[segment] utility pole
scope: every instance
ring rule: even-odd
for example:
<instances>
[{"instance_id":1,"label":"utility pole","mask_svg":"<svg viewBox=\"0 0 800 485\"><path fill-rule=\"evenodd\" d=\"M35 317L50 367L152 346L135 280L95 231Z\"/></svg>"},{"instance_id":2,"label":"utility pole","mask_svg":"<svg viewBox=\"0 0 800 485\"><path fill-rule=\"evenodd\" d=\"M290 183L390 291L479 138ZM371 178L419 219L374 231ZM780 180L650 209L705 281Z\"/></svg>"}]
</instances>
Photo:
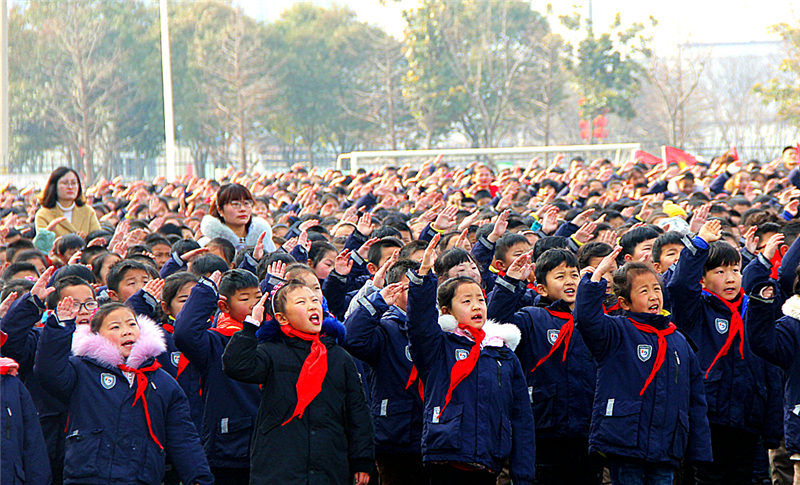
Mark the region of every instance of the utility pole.
<instances>
[{"instance_id":1,"label":"utility pole","mask_svg":"<svg viewBox=\"0 0 800 485\"><path fill-rule=\"evenodd\" d=\"M589 24L593 26L593 0L588 0L588 16Z\"/></svg>"},{"instance_id":2,"label":"utility pole","mask_svg":"<svg viewBox=\"0 0 800 485\"><path fill-rule=\"evenodd\" d=\"M172 84L170 44L169 35L168 17L167 0L160 0L161 53L162 57L163 93L165 128L165 135L166 177L168 182L173 182L176 178L175 151L175 133Z\"/></svg>"},{"instance_id":3,"label":"utility pole","mask_svg":"<svg viewBox=\"0 0 800 485\"><path fill-rule=\"evenodd\" d=\"M8 4L7 0L0 0L0 57L2 58L0 62L0 174L9 174L9 148L10 144L9 115L9 86L8 63Z\"/></svg>"}]
</instances>

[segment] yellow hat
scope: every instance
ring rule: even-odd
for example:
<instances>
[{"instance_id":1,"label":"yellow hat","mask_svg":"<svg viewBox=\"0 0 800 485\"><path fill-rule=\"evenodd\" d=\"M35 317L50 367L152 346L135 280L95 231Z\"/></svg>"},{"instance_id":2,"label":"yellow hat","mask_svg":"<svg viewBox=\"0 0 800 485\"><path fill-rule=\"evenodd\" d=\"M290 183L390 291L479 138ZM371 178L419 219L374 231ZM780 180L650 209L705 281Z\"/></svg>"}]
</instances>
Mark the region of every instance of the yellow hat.
<instances>
[{"instance_id":1,"label":"yellow hat","mask_svg":"<svg viewBox=\"0 0 800 485\"><path fill-rule=\"evenodd\" d=\"M669 201L663 204L662 210L670 217L676 217L676 216L685 218L687 215L686 211L678 205Z\"/></svg>"}]
</instances>

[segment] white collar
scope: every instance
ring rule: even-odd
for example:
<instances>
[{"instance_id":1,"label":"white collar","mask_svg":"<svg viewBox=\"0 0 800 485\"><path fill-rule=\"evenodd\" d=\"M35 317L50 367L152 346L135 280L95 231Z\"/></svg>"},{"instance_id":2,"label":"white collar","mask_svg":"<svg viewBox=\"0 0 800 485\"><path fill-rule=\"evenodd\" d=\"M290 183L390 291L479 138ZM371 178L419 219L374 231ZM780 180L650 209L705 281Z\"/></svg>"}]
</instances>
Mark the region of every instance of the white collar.
<instances>
[{"instance_id":1,"label":"white collar","mask_svg":"<svg viewBox=\"0 0 800 485\"><path fill-rule=\"evenodd\" d=\"M75 201L73 201L71 205L67 207L62 206L57 200L56 203L60 209L61 207L62 211L65 211L74 210L75 206Z\"/></svg>"}]
</instances>

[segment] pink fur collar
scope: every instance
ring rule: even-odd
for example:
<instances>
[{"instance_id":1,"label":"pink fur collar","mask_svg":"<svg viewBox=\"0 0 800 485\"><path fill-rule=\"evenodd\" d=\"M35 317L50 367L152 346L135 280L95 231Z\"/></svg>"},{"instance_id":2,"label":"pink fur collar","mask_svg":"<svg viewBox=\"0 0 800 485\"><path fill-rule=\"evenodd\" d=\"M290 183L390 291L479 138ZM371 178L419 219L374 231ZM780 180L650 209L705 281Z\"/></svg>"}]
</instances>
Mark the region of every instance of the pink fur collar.
<instances>
[{"instance_id":1,"label":"pink fur collar","mask_svg":"<svg viewBox=\"0 0 800 485\"><path fill-rule=\"evenodd\" d=\"M73 335L72 351L73 355L91 358L103 364L114 367L124 364L137 369L150 358L154 358L167 350L162 328L147 316L139 315L136 319L140 329L140 337L133 346L126 363L117 347L101 335L91 332L89 325L79 325Z\"/></svg>"}]
</instances>

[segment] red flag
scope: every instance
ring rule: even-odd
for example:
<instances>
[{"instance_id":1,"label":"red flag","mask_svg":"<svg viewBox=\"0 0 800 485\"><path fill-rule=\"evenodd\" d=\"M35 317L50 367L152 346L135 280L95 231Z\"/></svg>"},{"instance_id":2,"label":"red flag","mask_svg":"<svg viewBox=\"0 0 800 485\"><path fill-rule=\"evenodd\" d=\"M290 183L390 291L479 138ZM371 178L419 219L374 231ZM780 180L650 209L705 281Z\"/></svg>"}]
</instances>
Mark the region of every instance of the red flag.
<instances>
[{"instance_id":1,"label":"red flag","mask_svg":"<svg viewBox=\"0 0 800 485\"><path fill-rule=\"evenodd\" d=\"M682 168L689 165L693 165L698 163L697 159L691 155L679 149L673 147L665 146L663 150L665 158L665 162L668 164L673 162L678 164Z\"/></svg>"},{"instance_id":2,"label":"red flag","mask_svg":"<svg viewBox=\"0 0 800 485\"><path fill-rule=\"evenodd\" d=\"M733 158L733 161L738 161L739 159L738 153L736 147L732 145L730 150L729 153Z\"/></svg>"},{"instance_id":3,"label":"red flag","mask_svg":"<svg viewBox=\"0 0 800 485\"><path fill-rule=\"evenodd\" d=\"M795 145L796 155L796 160L799 165L800 163L800 143L799 143Z\"/></svg>"},{"instance_id":4,"label":"red flag","mask_svg":"<svg viewBox=\"0 0 800 485\"><path fill-rule=\"evenodd\" d=\"M634 160L640 160L646 164L650 165L654 165L662 163L662 159L657 157L642 150L636 150L633 156Z\"/></svg>"}]
</instances>

